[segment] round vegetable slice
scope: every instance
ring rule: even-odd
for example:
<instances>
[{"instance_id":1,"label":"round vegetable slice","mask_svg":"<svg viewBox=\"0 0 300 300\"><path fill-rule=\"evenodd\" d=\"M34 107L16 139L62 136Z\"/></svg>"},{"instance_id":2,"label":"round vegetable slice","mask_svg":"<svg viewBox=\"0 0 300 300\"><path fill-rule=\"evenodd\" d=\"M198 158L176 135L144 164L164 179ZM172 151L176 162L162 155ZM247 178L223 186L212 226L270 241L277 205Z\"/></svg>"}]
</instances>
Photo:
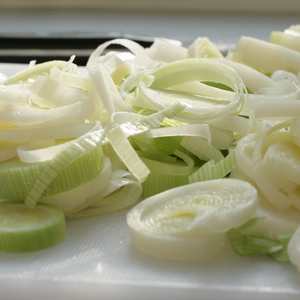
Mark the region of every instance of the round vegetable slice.
<instances>
[{"instance_id":1,"label":"round vegetable slice","mask_svg":"<svg viewBox=\"0 0 300 300\"><path fill-rule=\"evenodd\" d=\"M35 182L46 169L48 162L28 163L24 163L17 160L11 160L0 164L0 178L1 184L0 193L0 197L9 201L22 202L31 190ZM83 183L87 182L96 177L103 166L103 160L102 149L101 145L96 148L87 152L77 159L60 173L46 190L45 196L49 196L58 193L72 189Z\"/></svg>"},{"instance_id":2,"label":"round vegetable slice","mask_svg":"<svg viewBox=\"0 0 300 300\"><path fill-rule=\"evenodd\" d=\"M64 239L65 233L65 218L63 212L53 206L40 205L34 208L30 208L22 204L6 203L1 203L0 208L0 251L9 252L23 252L40 250L55 245Z\"/></svg>"},{"instance_id":3,"label":"round vegetable slice","mask_svg":"<svg viewBox=\"0 0 300 300\"><path fill-rule=\"evenodd\" d=\"M226 245L225 236L225 232L232 228L240 226L249 220L255 214L257 194L256 189L248 183L240 180L232 179L221 179L195 183L175 188L151 197L143 201L130 211L127 216L127 222L131 231L133 241L137 248L146 253L155 256L176 259L207 259L216 255Z\"/></svg>"}]
</instances>

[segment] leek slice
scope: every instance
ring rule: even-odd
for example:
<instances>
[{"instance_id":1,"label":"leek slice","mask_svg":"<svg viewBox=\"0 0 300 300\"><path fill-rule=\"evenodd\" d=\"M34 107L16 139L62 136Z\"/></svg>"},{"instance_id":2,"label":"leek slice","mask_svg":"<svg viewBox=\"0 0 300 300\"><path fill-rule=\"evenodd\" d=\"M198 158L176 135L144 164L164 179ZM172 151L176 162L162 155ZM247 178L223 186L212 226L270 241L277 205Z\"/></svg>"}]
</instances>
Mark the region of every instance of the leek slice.
<instances>
[{"instance_id":1,"label":"leek slice","mask_svg":"<svg viewBox=\"0 0 300 300\"><path fill-rule=\"evenodd\" d=\"M193 169L193 161L188 164L182 162L170 163L153 160L147 158L143 158L144 163L145 163L150 171L150 174L147 179L143 184L143 196L144 198L167 190L175 187L184 185L188 183L188 176L192 173Z\"/></svg>"},{"instance_id":2,"label":"leek slice","mask_svg":"<svg viewBox=\"0 0 300 300\"><path fill-rule=\"evenodd\" d=\"M0 168L0 176L2 184L0 190L1 198L13 201L23 202L26 197L41 174L45 174L47 166L49 162L33 163L22 163L16 160L1 163ZM51 195L74 188L82 183L86 182L93 178L98 174L102 167L102 151L101 146L92 151L88 151L75 161L68 167L61 171L61 172L57 177L47 188L44 195Z\"/></svg>"},{"instance_id":3,"label":"leek slice","mask_svg":"<svg viewBox=\"0 0 300 300\"><path fill-rule=\"evenodd\" d=\"M108 140L109 140L112 147L121 160L125 165L128 169L139 182L144 182L149 174L150 172L147 167L139 157L124 134L120 127L117 127L109 131L107 135Z\"/></svg>"},{"instance_id":4,"label":"leek slice","mask_svg":"<svg viewBox=\"0 0 300 300\"><path fill-rule=\"evenodd\" d=\"M291 26L282 32L278 31L274 31L271 33L270 40L273 43L278 44L297 51L300 51L300 41L299 26L297 25L295 26Z\"/></svg>"},{"instance_id":5,"label":"leek slice","mask_svg":"<svg viewBox=\"0 0 300 300\"><path fill-rule=\"evenodd\" d=\"M63 240L65 235L65 221L63 213L59 210L53 207L44 205L40 205L34 208L28 208L22 204L0 203L0 251L11 252L20 252L41 250L55 245Z\"/></svg>"},{"instance_id":6,"label":"leek slice","mask_svg":"<svg viewBox=\"0 0 300 300\"><path fill-rule=\"evenodd\" d=\"M130 229L135 246L142 251L150 255L161 257L168 259L204 259L215 256L219 249L223 250L224 244L224 233L233 228L241 225L247 222L255 214L257 194L255 188L246 182L230 179L222 179L195 183L172 189L146 199L140 203L127 214L127 222ZM214 247L220 247L218 250Z\"/></svg>"},{"instance_id":7,"label":"leek slice","mask_svg":"<svg viewBox=\"0 0 300 300\"><path fill-rule=\"evenodd\" d=\"M290 235L281 236L276 238L272 238L262 234L258 234L255 229L255 225L261 221L259 218L254 218L238 228L231 229L228 233L228 237L231 243L232 248L238 255L245 256L264 255L268 255L281 262L288 262L287 246L290 239Z\"/></svg>"},{"instance_id":8,"label":"leek slice","mask_svg":"<svg viewBox=\"0 0 300 300\"><path fill-rule=\"evenodd\" d=\"M186 58L187 56L187 49L183 47L179 41L176 41L167 39L159 38L155 38L154 42L148 50L147 48L147 52L150 58L156 61L163 62L170 62Z\"/></svg>"},{"instance_id":9,"label":"leek slice","mask_svg":"<svg viewBox=\"0 0 300 300\"><path fill-rule=\"evenodd\" d=\"M54 181L59 175L64 173L66 169L71 167L73 163L79 162L79 158L83 156L88 154L98 148L102 143L104 137L104 133L102 129L96 129L84 135L78 139L69 143L67 147L60 152L50 161L44 166L44 168L36 179L32 188L28 194L25 199L25 203L29 206L35 206L37 202L49 188ZM102 164L102 158L101 161Z\"/></svg>"},{"instance_id":10,"label":"leek slice","mask_svg":"<svg viewBox=\"0 0 300 300\"><path fill-rule=\"evenodd\" d=\"M218 49L208 38L204 37L200 37L195 40L189 47L188 52L191 57L204 58L223 58L222 54Z\"/></svg>"},{"instance_id":11,"label":"leek slice","mask_svg":"<svg viewBox=\"0 0 300 300\"><path fill-rule=\"evenodd\" d=\"M231 151L227 156L227 157L221 160L216 163L215 161L211 160L206 163L202 166L196 171L189 176L189 183L191 183L199 181L203 181L222 178L228 175L233 170L234 166L234 152Z\"/></svg>"},{"instance_id":12,"label":"leek slice","mask_svg":"<svg viewBox=\"0 0 300 300\"><path fill-rule=\"evenodd\" d=\"M198 137L184 137L181 142L181 146L196 156L201 160L205 161L212 160L218 161L224 158L224 157L221 151L217 149L208 141L202 138Z\"/></svg>"},{"instance_id":13,"label":"leek slice","mask_svg":"<svg viewBox=\"0 0 300 300\"><path fill-rule=\"evenodd\" d=\"M247 37L242 37L238 43L236 49L234 53L233 59L251 66L265 73L272 73L277 70L286 70L297 74L300 70L300 54L296 51L274 44L263 41L258 39Z\"/></svg>"},{"instance_id":14,"label":"leek slice","mask_svg":"<svg viewBox=\"0 0 300 300\"><path fill-rule=\"evenodd\" d=\"M64 211L65 215L69 216L75 212L85 209L91 205L91 198L102 193L106 190L112 178L112 168L111 163L109 159L105 157L103 162L103 166L98 175L86 183L82 183L73 189L69 190L49 196L43 197L40 202L44 203L54 205L58 207Z\"/></svg>"}]
</instances>

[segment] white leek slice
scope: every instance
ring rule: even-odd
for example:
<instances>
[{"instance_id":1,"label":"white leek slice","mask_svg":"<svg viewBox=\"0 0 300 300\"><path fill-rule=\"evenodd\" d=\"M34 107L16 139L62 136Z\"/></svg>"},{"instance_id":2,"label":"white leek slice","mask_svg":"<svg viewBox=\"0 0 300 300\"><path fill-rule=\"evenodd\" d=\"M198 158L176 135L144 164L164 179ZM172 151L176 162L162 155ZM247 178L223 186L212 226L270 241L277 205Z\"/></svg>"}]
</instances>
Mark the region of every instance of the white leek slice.
<instances>
[{"instance_id":1,"label":"white leek slice","mask_svg":"<svg viewBox=\"0 0 300 300\"><path fill-rule=\"evenodd\" d=\"M296 51L274 44L257 39L248 37L242 37L238 43L234 55L234 60L244 63L253 67L265 73L272 73L277 70L286 70L297 74L300 70L300 54Z\"/></svg>"},{"instance_id":2,"label":"white leek slice","mask_svg":"<svg viewBox=\"0 0 300 300\"><path fill-rule=\"evenodd\" d=\"M271 33L270 40L271 42L297 51L300 51L300 41L299 26L292 26L282 32L278 31L274 31Z\"/></svg>"},{"instance_id":3,"label":"white leek slice","mask_svg":"<svg viewBox=\"0 0 300 300\"><path fill-rule=\"evenodd\" d=\"M220 247L223 251L225 232L246 222L255 215L257 196L256 189L248 183L243 181L230 179L221 179L195 183L169 190L151 197L143 201L130 211L127 216L127 221L134 243L138 249L150 255L172 259L177 259L181 260L190 259L205 259L215 256L218 251L214 247Z\"/></svg>"},{"instance_id":4,"label":"white leek slice","mask_svg":"<svg viewBox=\"0 0 300 300\"><path fill-rule=\"evenodd\" d=\"M133 148L125 135L120 127L116 127L108 132L107 137L112 147L121 160L125 165L128 169L139 182L145 181L150 172L149 170L143 162L139 157L136 152Z\"/></svg>"}]
</instances>

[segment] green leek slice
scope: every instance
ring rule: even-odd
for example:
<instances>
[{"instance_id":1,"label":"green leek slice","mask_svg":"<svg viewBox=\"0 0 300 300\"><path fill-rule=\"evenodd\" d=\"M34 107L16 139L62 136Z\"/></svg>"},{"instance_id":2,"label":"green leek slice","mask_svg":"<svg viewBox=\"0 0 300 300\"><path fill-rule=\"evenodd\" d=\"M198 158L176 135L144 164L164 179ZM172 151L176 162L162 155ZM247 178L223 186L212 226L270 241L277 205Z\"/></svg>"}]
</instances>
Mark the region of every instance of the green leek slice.
<instances>
[{"instance_id":1,"label":"green leek slice","mask_svg":"<svg viewBox=\"0 0 300 300\"><path fill-rule=\"evenodd\" d=\"M44 205L40 205L34 208L30 208L22 204L8 203L1 203L0 208L0 251L9 252L23 252L40 250L54 245L62 241L65 235L65 220L63 212L54 207Z\"/></svg>"}]
</instances>

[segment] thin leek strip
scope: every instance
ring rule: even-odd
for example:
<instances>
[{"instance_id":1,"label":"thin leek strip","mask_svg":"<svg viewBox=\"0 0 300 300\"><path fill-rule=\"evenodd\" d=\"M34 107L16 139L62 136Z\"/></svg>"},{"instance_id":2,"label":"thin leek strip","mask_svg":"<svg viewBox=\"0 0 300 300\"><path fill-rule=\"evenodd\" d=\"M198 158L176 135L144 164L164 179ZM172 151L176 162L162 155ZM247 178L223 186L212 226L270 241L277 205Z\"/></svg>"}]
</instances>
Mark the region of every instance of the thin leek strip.
<instances>
[{"instance_id":1,"label":"thin leek strip","mask_svg":"<svg viewBox=\"0 0 300 300\"><path fill-rule=\"evenodd\" d=\"M214 87L198 81L191 81L175 85L167 89L171 90L181 92L188 94L199 95L199 96L210 97L210 98L215 100L216 102L219 99L223 101L225 100L229 102L234 101L235 97L235 96L234 92L229 91Z\"/></svg>"},{"instance_id":2,"label":"thin leek strip","mask_svg":"<svg viewBox=\"0 0 300 300\"><path fill-rule=\"evenodd\" d=\"M173 117L173 116L178 114L179 112L183 110L183 106L179 104L174 104L160 111L147 116L141 116L135 120L135 118L131 120L128 122L121 123L119 126L126 138L127 138L138 135L143 134L149 130L151 128L155 128L160 127L161 122L163 121L165 117Z\"/></svg>"},{"instance_id":3,"label":"thin leek strip","mask_svg":"<svg viewBox=\"0 0 300 300\"><path fill-rule=\"evenodd\" d=\"M131 145L126 136L123 132L120 127L116 127L108 132L107 137L112 147L121 160L125 165L128 169L139 182L145 181L150 172L149 170L143 162L139 157Z\"/></svg>"},{"instance_id":4,"label":"thin leek strip","mask_svg":"<svg viewBox=\"0 0 300 300\"><path fill-rule=\"evenodd\" d=\"M223 112L230 103L223 103L219 101L216 102L209 99L195 96L187 95L183 95L172 92L160 91L140 86L136 93L136 97L132 101L132 105L156 111L166 108L177 103L182 105L186 108L181 112L177 116L184 121L187 122L195 122L204 121L212 118L219 115L219 113Z\"/></svg>"},{"instance_id":5,"label":"thin leek strip","mask_svg":"<svg viewBox=\"0 0 300 300\"><path fill-rule=\"evenodd\" d=\"M38 126L38 125L19 128L19 127L11 129L0 130L0 141L10 143L25 144L33 140L52 139L71 139L76 138L82 135L93 128L95 125L95 123L89 123L79 122L77 123L70 123L45 127Z\"/></svg>"},{"instance_id":6,"label":"thin leek strip","mask_svg":"<svg viewBox=\"0 0 300 300\"><path fill-rule=\"evenodd\" d=\"M202 138L196 137L184 137L181 142L181 146L196 156L201 160L207 161L209 160L213 160L218 161L224 158L224 157L221 152L206 140Z\"/></svg>"},{"instance_id":7,"label":"thin leek strip","mask_svg":"<svg viewBox=\"0 0 300 300\"><path fill-rule=\"evenodd\" d=\"M187 184L188 182L188 176L192 173L193 169L193 163L189 158L185 157L187 164L182 162L174 163L168 163L155 160L151 160L143 157L144 162L150 170L150 174L146 180L143 185L143 197L147 197L169 189L175 187ZM182 157L182 153L181 151L180 156Z\"/></svg>"},{"instance_id":8,"label":"thin leek strip","mask_svg":"<svg viewBox=\"0 0 300 300\"><path fill-rule=\"evenodd\" d=\"M300 103L299 101L289 100L281 101L283 100L272 100L268 101L262 101L248 102L247 104L250 110L252 110L256 118L267 118L294 117L298 117L300 113ZM271 111L270 107L272 107Z\"/></svg>"},{"instance_id":9,"label":"thin leek strip","mask_svg":"<svg viewBox=\"0 0 300 300\"><path fill-rule=\"evenodd\" d=\"M210 130L208 125L206 124L192 124L190 125L185 125L174 127L167 127L163 128L151 129L149 132L149 136L152 138L164 137L179 136L195 136L200 137L206 139L210 142L211 140Z\"/></svg>"},{"instance_id":10,"label":"thin leek strip","mask_svg":"<svg viewBox=\"0 0 300 300\"><path fill-rule=\"evenodd\" d=\"M261 40L248 37L242 37L238 43L237 47L234 53L233 59L251 66L265 73L272 73L277 70L286 70L297 74L300 70L300 54L296 51L274 44L266 42Z\"/></svg>"},{"instance_id":11,"label":"thin leek strip","mask_svg":"<svg viewBox=\"0 0 300 300\"><path fill-rule=\"evenodd\" d=\"M5 122L9 122L17 126L31 126L36 125L43 126L47 126L70 123L75 119L78 121L83 121L89 118L93 109L92 103L88 102L78 101L69 105L57 107L50 109L41 109L36 107L10 104L6 105L4 110L0 110L0 116L1 120Z\"/></svg>"},{"instance_id":12,"label":"thin leek strip","mask_svg":"<svg viewBox=\"0 0 300 300\"><path fill-rule=\"evenodd\" d=\"M151 197L143 201L128 213L127 218L127 222L130 229L135 246L139 249L147 254L171 259L178 259L182 260L191 259L207 259L215 256L220 249L224 250L224 234L229 230L245 223L254 216L256 208L257 196L256 190L248 183L240 180L224 179L207 181L195 183L175 188Z\"/></svg>"},{"instance_id":13,"label":"thin leek strip","mask_svg":"<svg viewBox=\"0 0 300 300\"><path fill-rule=\"evenodd\" d=\"M44 194L54 180L58 177L60 173L68 167L83 155L95 149L101 145L104 135L103 130L99 129L98 130L92 131L83 136L77 140L71 143L62 151L55 156L55 158L45 165L45 167L43 171L36 180L32 188L28 194L25 199L25 204L30 207L34 207Z\"/></svg>"},{"instance_id":14,"label":"thin leek strip","mask_svg":"<svg viewBox=\"0 0 300 300\"><path fill-rule=\"evenodd\" d=\"M17 83L21 81L25 81L28 79L43 73L50 72L48 71L54 67L63 68L65 68L68 64L68 62L56 60L52 60L54 61L44 62L46 63L37 64L34 66L28 68L8 78L5 82L5 84L13 84Z\"/></svg>"},{"instance_id":15,"label":"thin leek strip","mask_svg":"<svg viewBox=\"0 0 300 300\"><path fill-rule=\"evenodd\" d=\"M227 156L227 157L217 162L211 160L206 163L202 166L196 171L189 176L189 183L193 183L193 182L210 180L222 178L228 175L233 170L234 166L234 156L233 152L230 152Z\"/></svg>"},{"instance_id":16,"label":"thin leek strip","mask_svg":"<svg viewBox=\"0 0 300 300\"><path fill-rule=\"evenodd\" d=\"M116 109L124 109L128 110L129 109L125 104L120 95L112 79L102 64L92 64L88 66L88 70L97 92L100 98L103 103L105 108L110 115L116 111Z\"/></svg>"}]
</instances>

